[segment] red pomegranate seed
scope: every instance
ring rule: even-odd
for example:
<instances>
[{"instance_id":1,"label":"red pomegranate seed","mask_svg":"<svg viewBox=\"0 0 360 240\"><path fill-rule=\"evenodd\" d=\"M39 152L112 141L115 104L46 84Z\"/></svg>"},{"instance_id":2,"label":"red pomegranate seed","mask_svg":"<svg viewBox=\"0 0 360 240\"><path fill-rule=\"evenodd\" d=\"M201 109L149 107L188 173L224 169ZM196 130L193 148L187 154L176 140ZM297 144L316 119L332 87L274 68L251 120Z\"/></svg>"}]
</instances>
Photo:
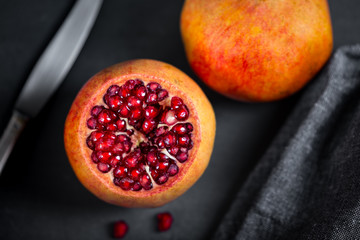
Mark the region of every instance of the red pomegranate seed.
<instances>
[{"instance_id":1,"label":"red pomegranate seed","mask_svg":"<svg viewBox=\"0 0 360 240\"><path fill-rule=\"evenodd\" d=\"M116 121L116 123L118 131L125 131L126 129L126 124L125 120L121 119L120 119Z\"/></svg>"},{"instance_id":2,"label":"red pomegranate seed","mask_svg":"<svg viewBox=\"0 0 360 240\"><path fill-rule=\"evenodd\" d=\"M149 93L146 99L146 103L149 104L154 104L158 102L158 97L156 93Z\"/></svg>"},{"instance_id":3,"label":"red pomegranate seed","mask_svg":"<svg viewBox=\"0 0 360 240\"><path fill-rule=\"evenodd\" d=\"M157 91L158 100L159 102L163 100L168 97L168 92L166 90L162 89L161 89Z\"/></svg>"},{"instance_id":4,"label":"red pomegranate seed","mask_svg":"<svg viewBox=\"0 0 360 240\"><path fill-rule=\"evenodd\" d=\"M119 166L115 168L113 172L114 177L118 178L122 178L126 176L128 171L129 170L125 167L123 166Z\"/></svg>"},{"instance_id":5,"label":"red pomegranate seed","mask_svg":"<svg viewBox=\"0 0 360 240\"><path fill-rule=\"evenodd\" d=\"M120 116L125 118L129 116L130 114L130 110L124 103L121 107L120 105L119 111L118 111L120 115Z\"/></svg>"},{"instance_id":6,"label":"red pomegranate seed","mask_svg":"<svg viewBox=\"0 0 360 240\"><path fill-rule=\"evenodd\" d=\"M169 160L169 158L166 154L162 153L159 153L158 156L160 160L165 161Z\"/></svg>"},{"instance_id":7,"label":"red pomegranate seed","mask_svg":"<svg viewBox=\"0 0 360 240\"><path fill-rule=\"evenodd\" d=\"M157 180L159 178L159 174L156 170L152 168L151 170L150 168L150 173L152 178L155 180Z\"/></svg>"},{"instance_id":8,"label":"red pomegranate seed","mask_svg":"<svg viewBox=\"0 0 360 240\"><path fill-rule=\"evenodd\" d=\"M160 175L157 180L154 181L159 185L161 185L167 182L168 180L168 175L167 173L163 173L165 174Z\"/></svg>"},{"instance_id":9,"label":"red pomegranate seed","mask_svg":"<svg viewBox=\"0 0 360 240\"><path fill-rule=\"evenodd\" d=\"M91 110L91 116L95 117L99 116L97 115L105 108L102 106L94 106Z\"/></svg>"},{"instance_id":10,"label":"red pomegranate seed","mask_svg":"<svg viewBox=\"0 0 360 240\"><path fill-rule=\"evenodd\" d=\"M150 133L150 131L152 131L155 127L156 129L157 122L155 120L151 119L145 119L142 125L142 131L146 134Z\"/></svg>"},{"instance_id":11,"label":"red pomegranate seed","mask_svg":"<svg viewBox=\"0 0 360 240\"><path fill-rule=\"evenodd\" d=\"M162 172L166 172L168 170L169 166L169 161L161 161L157 164L156 169L156 170Z\"/></svg>"},{"instance_id":12,"label":"red pomegranate seed","mask_svg":"<svg viewBox=\"0 0 360 240\"><path fill-rule=\"evenodd\" d=\"M118 181L118 186L122 188L123 190L127 191L131 189L134 183L134 182L131 178L127 177L126 177L122 178L122 179Z\"/></svg>"},{"instance_id":13,"label":"red pomegranate seed","mask_svg":"<svg viewBox=\"0 0 360 240\"><path fill-rule=\"evenodd\" d=\"M176 109L180 108L183 104L183 102L181 98L177 97L172 97L171 102L171 109Z\"/></svg>"},{"instance_id":14,"label":"red pomegranate seed","mask_svg":"<svg viewBox=\"0 0 360 240\"><path fill-rule=\"evenodd\" d=\"M179 135L178 138L178 145L181 147L186 147L188 146L190 141L190 137L186 134L182 134L184 135Z\"/></svg>"},{"instance_id":15,"label":"red pomegranate seed","mask_svg":"<svg viewBox=\"0 0 360 240\"><path fill-rule=\"evenodd\" d=\"M128 168L132 168L136 167L137 163L138 165L138 159L139 161L138 157L137 157L132 154L129 155L124 158L124 162L125 166L130 167Z\"/></svg>"},{"instance_id":16,"label":"red pomegranate seed","mask_svg":"<svg viewBox=\"0 0 360 240\"><path fill-rule=\"evenodd\" d=\"M157 107L153 105L150 105L145 108L145 118L149 119L153 119L158 116L159 112L160 114L160 109Z\"/></svg>"},{"instance_id":17,"label":"red pomegranate seed","mask_svg":"<svg viewBox=\"0 0 360 240\"><path fill-rule=\"evenodd\" d=\"M94 163L98 163L99 161L96 155L97 152L93 151L91 155L91 158Z\"/></svg>"},{"instance_id":18,"label":"red pomegranate seed","mask_svg":"<svg viewBox=\"0 0 360 240\"><path fill-rule=\"evenodd\" d=\"M112 155L112 153L110 152L98 151L96 154L97 159L101 162L104 163L109 163L110 159L110 158Z\"/></svg>"},{"instance_id":19,"label":"red pomegranate seed","mask_svg":"<svg viewBox=\"0 0 360 240\"><path fill-rule=\"evenodd\" d=\"M125 86L121 86L123 87L120 87L118 95L122 98L128 98L126 97L130 96L130 92Z\"/></svg>"},{"instance_id":20,"label":"red pomegranate seed","mask_svg":"<svg viewBox=\"0 0 360 240\"><path fill-rule=\"evenodd\" d=\"M104 173L106 173L110 171L111 170L111 166L109 164L101 162L100 161L97 165L98 170L99 170Z\"/></svg>"},{"instance_id":21,"label":"red pomegranate seed","mask_svg":"<svg viewBox=\"0 0 360 240\"><path fill-rule=\"evenodd\" d=\"M87 122L87 127L90 129L97 129L99 124L95 118L92 117L88 119Z\"/></svg>"},{"instance_id":22,"label":"red pomegranate seed","mask_svg":"<svg viewBox=\"0 0 360 240\"><path fill-rule=\"evenodd\" d=\"M147 91L145 87L146 86L138 86L135 90L135 96L142 100L146 97Z\"/></svg>"},{"instance_id":23,"label":"red pomegranate seed","mask_svg":"<svg viewBox=\"0 0 360 240\"><path fill-rule=\"evenodd\" d=\"M136 85L138 85L142 83L142 81L138 80L130 79L132 80L128 80L125 84L125 87L126 85L127 89L132 90L134 89Z\"/></svg>"},{"instance_id":24,"label":"red pomegranate seed","mask_svg":"<svg viewBox=\"0 0 360 240\"><path fill-rule=\"evenodd\" d=\"M110 110L106 109L103 110L99 113L97 117L98 123L102 124L106 124L111 122L117 119L117 117L115 113Z\"/></svg>"},{"instance_id":25,"label":"red pomegranate seed","mask_svg":"<svg viewBox=\"0 0 360 240\"><path fill-rule=\"evenodd\" d=\"M177 121L176 117L175 116L175 112L171 110L169 110L164 112L162 118L162 122L170 126L176 123Z\"/></svg>"},{"instance_id":26,"label":"red pomegranate seed","mask_svg":"<svg viewBox=\"0 0 360 240\"><path fill-rule=\"evenodd\" d=\"M157 154L156 150L154 151L152 151L148 152L146 157L148 165L151 166L156 166L158 162Z\"/></svg>"},{"instance_id":27,"label":"red pomegranate seed","mask_svg":"<svg viewBox=\"0 0 360 240\"><path fill-rule=\"evenodd\" d=\"M169 175L170 176L174 176L178 173L179 169L175 162L174 162L172 163L171 163L167 171Z\"/></svg>"},{"instance_id":28,"label":"red pomegranate seed","mask_svg":"<svg viewBox=\"0 0 360 240\"><path fill-rule=\"evenodd\" d=\"M142 105L142 104L141 100L134 96L130 96L128 99L128 100L127 104L130 109L137 108L141 107Z\"/></svg>"},{"instance_id":29,"label":"red pomegranate seed","mask_svg":"<svg viewBox=\"0 0 360 240\"><path fill-rule=\"evenodd\" d=\"M121 156L117 155L118 156L112 156L109 161L109 164L113 167L114 167L118 166L121 160Z\"/></svg>"},{"instance_id":30,"label":"red pomegranate seed","mask_svg":"<svg viewBox=\"0 0 360 240\"><path fill-rule=\"evenodd\" d=\"M119 221L115 222L113 229L113 237L116 238L123 238L126 234L128 230L128 226L125 221Z\"/></svg>"},{"instance_id":31,"label":"red pomegranate seed","mask_svg":"<svg viewBox=\"0 0 360 240\"><path fill-rule=\"evenodd\" d=\"M152 92L156 91L156 90L161 88L160 84L156 82L151 82L148 84L147 85L148 90Z\"/></svg>"},{"instance_id":32,"label":"red pomegranate seed","mask_svg":"<svg viewBox=\"0 0 360 240\"><path fill-rule=\"evenodd\" d=\"M176 156L177 152L178 154L179 148L180 147L175 146L171 146L173 147L167 148L167 150L171 155Z\"/></svg>"},{"instance_id":33,"label":"red pomegranate seed","mask_svg":"<svg viewBox=\"0 0 360 240\"><path fill-rule=\"evenodd\" d=\"M139 181L141 185L145 190L149 190L153 187L152 184L150 177L146 174L144 174L140 176L140 180Z\"/></svg>"},{"instance_id":34,"label":"red pomegranate seed","mask_svg":"<svg viewBox=\"0 0 360 240\"><path fill-rule=\"evenodd\" d=\"M130 172L129 178L130 176L134 181L135 179L135 181L139 179L141 172L139 169L132 169Z\"/></svg>"},{"instance_id":35,"label":"red pomegranate seed","mask_svg":"<svg viewBox=\"0 0 360 240\"><path fill-rule=\"evenodd\" d=\"M98 151L110 151L112 147L115 143L115 140L111 138L106 138L104 137L100 139L95 143L95 150Z\"/></svg>"},{"instance_id":36,"label":"red pomegranate seed","mask_svg":"<svg viewBox=\"0 0 360 240\"><path fill-rule=\"evenodd\" d=\"M180 107L176 110L175 115L176 118L178 119L176 120L183 121L187 120L189 116L189 112L186 106L184 105Z\"/></svg>"},{"instance_id":37,"label":"red pomegranate seed","mask_svg":"<svg viewBox=\"0 0 360 240\"><path fill-rule=\"evenodd\" d=\"M178 152L177 156L176 154L176 159L180 162L182 163L188 160L188 153L186 152Z\"/></svg>"},{"instance_id":38,"label":"red pomegranate seed","mask_svg":"<svg viewBox=\"0 0 360 240\"><path fill-rule=\"evenodd\" d=\"M179 123L175 125L174 125L171 130L172 131L177 134L184 134L189 133L193 131L193 127L191 123Z\"/></svg>"},{"instance_id":39,"label":"red pomegranate seed","mask_svg":"<svg viewBox=\"0 0 360 240\"><path fill-rule=\"evenodd\" d=\"M155 135L158 136L162 135L163 134L167 131L168 127L166 126L162 126L158 128L157 128L155 132Z\"/></svg>"},{"instance_id":40,"label":"red pomegranate seed","mask_svg":"<svg viewBox=\"0 0 360 240\"><path fill-rule=\"evenodd\" d=\"M157 137L155 140L155 144L160 148L158 149L164 149L165 148L165 144L163 138L164 137L159 136L161 137Z\"/></svg>"},{"instance_id":41,"label":"red pomegranate seed","mask_svg":"<svg viewBox=\"0 0 360 240\"><path fill-rule=\"evenodd\" d=\"M165 147L170 147L176 144L176 137L174 133L172 132L168 132L163 135L163 139Z\"/></svg>"},{"instance_id":42,"label":"red pomegranate seed","mask_svg":"<svg viewBox=\"0 0 360 240\"><path fill-rule=\"evenodd\" d=\"M166 231L170 229L172 225L173 221L173 218L171 214L167 212L165 213L161 213L157 215L158 225L158 230L161 231Z\"/></svg>"},{"instance_id":43,"label":"red pomegranate seed","mask_svg":"<svg viewBox=\"0 0 360 240\"><path fill-rule=\"evenodd\" d=\"M134 130L132 129L130 129L125 132L130 136L132 136L134 134Z\"/></svg>"},{"instance_id":44,"label":"red pomegranate seed","mask_svg":"<svg viewBox=\"0 0 360 240\"><path fill-rule=\"evenodd\" d=\"M107 91L107 94L110 96L117 95L119 93L120 87L116 85L113 85L109 87Z\"/></svg>"},{"instance_id":45,"label":"red pomegranate seed","mask_svg":"<svg viewBox=\"0 0 360 240\"><path fill-rule=\"evenodd\" d=\"M136 191L140 191L142 188L141 184L139 183L141 182L135 182L131 190Z\"/></svg>"},{"instance_id":46,"label":"red pomegranate seed","mask_svg":"<svg viewBox=\"0 0 360 240\"><path fill-rule=\"evenodd\" d=\"M106 125L106 130L109 131L116 131L117 129L117 125L115 123L111 123Z\"/></svg>"},{"instance_id":47,"label":"red pomegranate seed","mask_svg":"<svg viewBox=\"0 0 360 240\"><path fill-rule=\"evenodd\" d=\"M143 111L140 109L133 109L130 116L130 119L134 119L136 120L141 118L143 114Z\"/></svg>"},{"instance_id":48,"label":"red pomegranate seed","mask_svg":"<svg viewBox=\"0 0 360 240\"><path fill-rule=\"evenodd\" d=\"M117 111L119 108L123 103L123 102L120 97L121 96L115 95L113 96L108 97L107 102L107 104L112 110Z\"/></svg>"}]
</instances>

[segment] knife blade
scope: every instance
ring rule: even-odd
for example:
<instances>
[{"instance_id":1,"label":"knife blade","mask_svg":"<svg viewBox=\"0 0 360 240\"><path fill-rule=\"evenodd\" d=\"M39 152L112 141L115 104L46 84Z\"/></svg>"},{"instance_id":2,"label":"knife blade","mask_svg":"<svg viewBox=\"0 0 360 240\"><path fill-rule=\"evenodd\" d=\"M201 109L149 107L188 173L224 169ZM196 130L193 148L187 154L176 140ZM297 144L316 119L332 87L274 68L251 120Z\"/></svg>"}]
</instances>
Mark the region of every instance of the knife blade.
<instances>
[{"instance_id":1,"label":"knife blade","mask_svg":"<svg viewBox=\"0 0 360 240\"><path fill-rule=\"evenodd\" d=\"M0 175L18 137L24 128L29 119L36 116L67 75L80 52L88 36L97 16L103 1L104 0L78 0L53 38L35 65L24 85L17 100L10 120L0 140Z\"/></svg>"}]
</instances>

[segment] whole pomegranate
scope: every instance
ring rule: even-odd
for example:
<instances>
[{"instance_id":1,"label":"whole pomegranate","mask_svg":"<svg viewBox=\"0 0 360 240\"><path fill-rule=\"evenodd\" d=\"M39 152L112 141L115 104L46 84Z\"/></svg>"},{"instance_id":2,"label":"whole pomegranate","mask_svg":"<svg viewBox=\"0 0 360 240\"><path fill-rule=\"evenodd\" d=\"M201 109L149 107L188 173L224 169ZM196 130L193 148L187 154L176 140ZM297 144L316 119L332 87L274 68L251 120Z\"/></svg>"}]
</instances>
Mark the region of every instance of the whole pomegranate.
<instances>
[{"instance_id":1,"label":"whole pomegranate","mask_svg":"<svg viewBox=\"0 0 360 240\"><path fill-rule=\"evenodd\" d=\"M265 1L253 0L186 0L183 7L181 17L181 32L188 60L195 73L210 87L228 97L239 100L259 102L277 100L289 96L300 89L315 75L328 59L332 51L333 44L331 24L327 0L269 0Z\"/></svg>"},{"instance_id":2,"label":"whole pomegranate","mask_svg":"<svg viewBox=\"0 0 360 240\"><path fill-rule=\"evenodd\" d=\"M82 184L95 195L106 202L126 207L155 207L165 204L181 195L195 183L203 173L207 166L212 152L215 134L215 117L211 104L197 84L185 74L176 68L168 64L153 60L132 60L115 65L105 69L95 75L83 86L73 103L66 119L64 135L65 149L73 170Z\"/></svg>"}]
</instances>

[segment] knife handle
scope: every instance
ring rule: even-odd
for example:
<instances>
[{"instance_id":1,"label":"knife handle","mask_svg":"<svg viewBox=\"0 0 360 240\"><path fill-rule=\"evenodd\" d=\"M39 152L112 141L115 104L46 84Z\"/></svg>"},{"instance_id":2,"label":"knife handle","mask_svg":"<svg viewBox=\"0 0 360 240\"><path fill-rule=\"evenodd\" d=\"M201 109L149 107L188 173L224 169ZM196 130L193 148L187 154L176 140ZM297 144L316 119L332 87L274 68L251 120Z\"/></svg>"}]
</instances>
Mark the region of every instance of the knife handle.
<instances>
[{"instance_id":1,"label":"knife handle","mask_svg":"<svg viewBox=\"0 0 360 240\"><path fill-rule=\"evenodd\" d=\"M5 164L15 144L17 139L24 128L28 120L28 117L15 110L13 112L10 120L0 140L0 174L1 174Z\"/></svg>"}]
</instances>

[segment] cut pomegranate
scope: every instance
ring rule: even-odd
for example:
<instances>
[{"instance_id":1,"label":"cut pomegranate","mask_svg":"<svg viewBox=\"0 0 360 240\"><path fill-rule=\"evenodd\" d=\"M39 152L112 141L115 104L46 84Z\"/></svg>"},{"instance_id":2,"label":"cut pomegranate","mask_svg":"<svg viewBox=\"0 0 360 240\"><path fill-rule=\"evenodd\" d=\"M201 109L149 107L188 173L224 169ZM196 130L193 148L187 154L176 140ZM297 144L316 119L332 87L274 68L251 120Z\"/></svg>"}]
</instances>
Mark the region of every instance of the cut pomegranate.
<instances>
[{"instance_id":1,"label":"cut pomegranate","mask_svg":"<svg viewBox=\"0 0 360 240\"><path fill-rule=\"evenodd\" d=\"M116 222L115 223L113 229L113 234L114 238L123 238L126 234L128 230L128 226L126 222L124 221L118 221Z\"/></svg>"},{"instance_id":2,"label":"cut pomegranate","mask_svg":"<svg viewBox=\"0 0 360 240\"><path fill-rule=\"evenodd\" d=\"M170 229L172 225L173 219L172 215L170 213L166 212L167 213L161 213L157 215L158 225L158 230L161 231L166 231Z\"/></svg>"},{"instance_id":3,"label":"cut pomegranate","mask_svg":"<svg viewBox=\"0 0 360 240\"><path fill-rule=\"evenodd\" d=\"M111 85L103 96L105 105L94 106L91 110L87 125L88 129L106 129L106 131L93 130L86 140L86 144L93 152L91 159L97 166L100 172L106 173L113 169L114 184L124 190L140 191L141 189L148 190L152 189L154 184L163 185L172 177L178 174L179 168L176 162L185 163L188 159L188 146L191 140L192 124L188 122L176 123L188 119L189 111L181 98L174 96L167 102L163 101L169 96L168 91L162 88L158 82L150 82L145 86L144 81L130 79L123 86ZM137 147L132 145L137 141L141 141ZM140 167L145 165L149 167L148 171ZM185 150L179 152L180 148ZM174 126L169 130L170 125ZM173 157L169 157L166 152Z\"/></svg>"},{"instance_id":4,"label":"cut pomegranate","mask_svg":"<svg viewBox=\"0 0 360 240\"><path fill-rule=\"evenodd\" d=\"M152 60L141 59L120 63L105 69L96 74L82 87L72 105L65 122L64 137L65 149L71 166L81 183L97 197L109 203L125 207L156 207L161 206L177 198L190 188L200 177L207 167L212 152L215 134L215 116L210 103L200 87L190 78L178 69L168 64Z\"/></svg>"}]
</instances>

